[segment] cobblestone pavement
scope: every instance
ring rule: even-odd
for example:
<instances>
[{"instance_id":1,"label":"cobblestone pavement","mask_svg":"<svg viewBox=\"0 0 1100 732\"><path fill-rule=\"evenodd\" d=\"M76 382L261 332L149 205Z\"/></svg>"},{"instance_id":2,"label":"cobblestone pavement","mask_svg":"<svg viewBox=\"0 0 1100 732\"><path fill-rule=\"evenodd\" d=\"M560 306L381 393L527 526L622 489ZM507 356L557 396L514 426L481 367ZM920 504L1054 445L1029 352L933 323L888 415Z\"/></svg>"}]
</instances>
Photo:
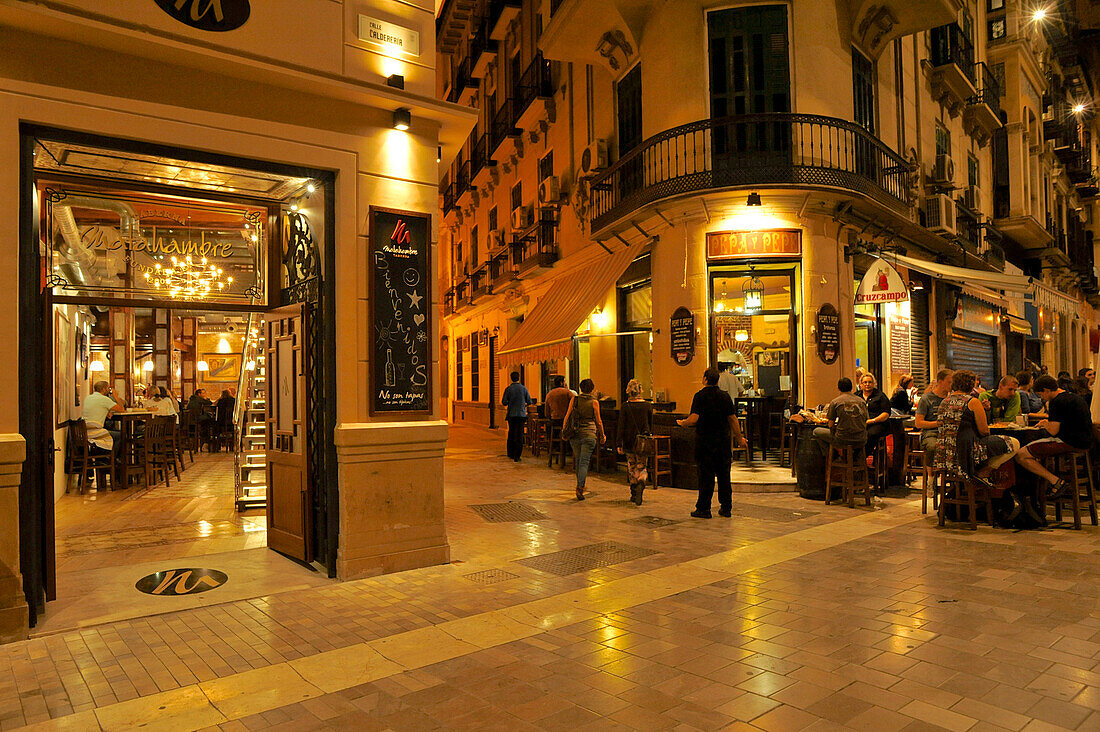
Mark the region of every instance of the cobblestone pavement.
<instances>
[{"instance_id":1,"label":"cobblestone pavement","mask_svg":"<svg viewBox=\"0 0 1100 732\"><path fill-rule=\"evenodd\" d=\"M38 723L49 729L259 729L758 729L975 730L1100 729L1100 529L1022 532L937 526L914 502L888 498L884 511L827 506L788 494L736 495L734 519L691 520L692 494L667 488L648 492L642 507L629 505L622 473L590 477L588 501L572 499L573 476L528 456L520 465L504 459L503 435L472 428L454 428L447 458L447 518L453 564L105 625L0 647L0 730Z\"/></svg>"}]
</instances>

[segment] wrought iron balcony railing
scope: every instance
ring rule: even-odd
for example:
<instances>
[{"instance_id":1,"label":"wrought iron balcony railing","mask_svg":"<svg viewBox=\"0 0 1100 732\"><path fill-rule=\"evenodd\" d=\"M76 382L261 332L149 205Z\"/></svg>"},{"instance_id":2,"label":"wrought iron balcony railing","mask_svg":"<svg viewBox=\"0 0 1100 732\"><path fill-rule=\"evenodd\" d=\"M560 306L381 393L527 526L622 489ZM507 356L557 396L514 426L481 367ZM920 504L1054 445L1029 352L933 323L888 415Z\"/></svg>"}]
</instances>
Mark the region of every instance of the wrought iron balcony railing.
<instances>
[{"instance_id":1,"label":"wrought iron balcony railing","mask_svg":"<svg viewBox=\"0 0 1100 732\"><path fill-rule=\"evenodd\" d=\"M520 133L515 126L516 116L514 99L509 97L504 100L500 108L494 113L489 132L491 136L488 149L490 155L509 137L513 137Z\"/></svg>"},{"instance_id":2,"label":"wrought iron balcony railing","mask_svg":"<svg viewBox=\"0 0 1100 732\"><path fill-rule=\"evenodd\" d=\"M544 59L541 52L536 54L533 60L517 81L514 94L516 107L515 112L517 120L535 100L540 97L550 97L553 93L549 61Z\"/></svg>"},{"instance_id":3,"label":"wrought iron balcony railing","mask_svg":"<svg viewBox=\"0 0 1100 732\"><path fill-rule=\"evenodd\" d=\"M456 200L455 186L452 184L448 184L442 189L443 205L443 215L445 216L455 208Z\"/></svg>"},{"instance_id":4,"label":"wrought iron balcony railing","mask_svg":"<svg viewBox=\"0 0 1100 732\"><path fill-rule=\"evenodd\" d=\"M976 83L975 74L974 52L972 43L957 22L931 29L931 64L936 67L953 64L957 66L972 83Z\"/></svg>"},{"instance_id":5,"label":"wrought iron balcony railing","mask_svg":"<svg viewBox=\"0 0 1100 732\"><path fill-rule=\"evenodd\" d=\"M661 132L638 145L591 182L593 231L598 231L643 206L668 197L716 189L769 185L817 186L844 189L866 195L902 213L908 213L910 163L871 134L852 122L823 116L779 113L702 120Z\"/></svg>"},{"instance_id":6,"label":"wrought iron balcony railing","mask_svg":"<svg viewBox=\"0 0 1100 732\"><path fill-rule=\"evenodd\" d=\"M540 215L540 218L532 227L516 236L511 247L513 269L518 277L522 277L533 269L549 267L558 260L559 254L556 238L558 223L551 217Z\"/></svg>"},{"instance_id":7,"label":"wrought iron balcony railing","mask_svg":"<svg viewBox=\"0 0 1100 732\"><path fill-rule=\"evenodd\" d=\"M976 62L974 76L978 86L976 94L968 101L972 104L986 104L998 117L1000 112L1000 88L995 76L985 62Z\"/></svg>"}]
</instances>

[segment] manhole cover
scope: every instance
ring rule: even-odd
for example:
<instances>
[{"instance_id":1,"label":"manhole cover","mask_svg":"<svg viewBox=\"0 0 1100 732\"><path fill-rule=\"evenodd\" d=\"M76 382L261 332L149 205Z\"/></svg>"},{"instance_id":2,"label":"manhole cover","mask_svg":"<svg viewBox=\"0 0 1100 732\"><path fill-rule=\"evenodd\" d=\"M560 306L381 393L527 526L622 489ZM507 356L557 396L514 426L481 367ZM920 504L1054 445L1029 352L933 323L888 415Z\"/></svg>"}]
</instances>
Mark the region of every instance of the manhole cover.
<instances>
[{"instance_id":1,"label":"manhole cover","mask_svg":"<svg viewBox=\"0 0 1100 732\"><path fill-rule=\"evenodd\" d=\"M492 569L463 575L467 579L482 584L493 584L517 578L520 576L503 570L497 569Z\"/></svg>"},{"instance_id":2,"label":"manhole cover","mask_svg":"<svg viewBox=\"0 0 1100 732\"><path fill-rule=\"evenodd\" d=\"M652 516L645 516L624 520L622 523L647 527L650 528L659 528L681 523L681 521Z\"/></svg>"},{"instance_id":3,"label":"manhole cover","mask_svg":"<svg viewBox=\"0 0 1100 732\"><path fill-rule=\"evenodd\" d=\"M656 554L656 551L612 542L604 542L518 560L518 563L540 571L562 576L578 573L629 561Z\"/></svg>"},{"instance_id":4,"label":"manhole cover","mask_svg":"<svg viewBox=\"0 0 1100 732\"><path fill-rule=\"evenodd\" d=\"M531 522L543 520L548 518L545 514L527 505L516 502L510 502L499 504L485 504L468 506L488 522L496 523L507 522Z\"/></svg>"}]
</instances>

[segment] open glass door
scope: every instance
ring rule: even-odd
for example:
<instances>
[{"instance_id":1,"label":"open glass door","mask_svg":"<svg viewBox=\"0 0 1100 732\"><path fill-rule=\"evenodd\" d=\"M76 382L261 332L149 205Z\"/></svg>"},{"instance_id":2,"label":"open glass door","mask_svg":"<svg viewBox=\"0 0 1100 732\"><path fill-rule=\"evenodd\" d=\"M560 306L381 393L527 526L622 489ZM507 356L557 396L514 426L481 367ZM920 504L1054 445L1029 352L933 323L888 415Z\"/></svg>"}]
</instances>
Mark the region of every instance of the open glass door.
<instances>
[{"instance_id":1,"label":"open glass door","mask_svg":"<svg viewBox=\"0 0 1100 732\"><path fill-rule=\"evenodd\" d=\"M266 323L266 363L268 383L267 410L267 524L268 548L304 562L313 561L312 520L313 497L308 467L309 463L307 432L309 421L309 395L306 385L308 364L307 317L306 305L299 303L268 312Z\"/></svg>"}]
</instances>

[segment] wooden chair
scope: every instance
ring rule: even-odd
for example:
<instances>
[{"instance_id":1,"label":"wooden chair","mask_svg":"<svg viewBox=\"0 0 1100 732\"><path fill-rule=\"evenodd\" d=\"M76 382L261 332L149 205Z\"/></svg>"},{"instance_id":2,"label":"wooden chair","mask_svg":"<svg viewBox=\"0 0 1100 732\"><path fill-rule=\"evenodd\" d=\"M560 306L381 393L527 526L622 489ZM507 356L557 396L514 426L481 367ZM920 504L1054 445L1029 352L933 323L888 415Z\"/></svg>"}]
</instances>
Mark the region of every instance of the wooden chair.
<instances>
[{"instance_id":1,"label":"wooden chair","mask_svg":"<svg viewBox=\"0 0 1100 732\"><path fill-rule=\"evenodd\" d=\"M180 429L175 417L169 417L165 423L165 441L169 462L177 479L180 480L180 471L185 469L185 465L183 459L183 448L180 439Z\"/></svg>"},{"instance_id":2,"label":"wooden chair","mask_svg":"<svg viewBox=\"0 0 1100 732\"><path fill-rule=\"evenodd\" d=\"M144 434L141 440L141 459L144 469L144 475L145 487L152 487L161 481L153 481L159 473L166 486L170 486L170 479L168 473L168 466L169 454L165 437L167 426L166 421L172 418L161 416L156 416L146 421Z\"/></svg>"},{"instance_id":3,"label":"wooden chair","mask_svg":"<svg viewBox=\"0 0 1100 732\"><path fill-rule=\"evenodd\" d=\"M992 496L987 488L967 480L962 476L940 471L938 477L939 504L938 509L938 525L942 527L945 525L947 506L967 506L969 514L968 518L972 530L977 531L977 506L979 502L984 503L988 520L991 526L995 525L993 511Z\"/></svg>"},{"instance_id":4,"label":"wooden chair","mask_svg":"<svg viewBox=\"0 0 1100 732\"><path fill-rule=\"evenodd\" d=\"M865 447L858 445L842 445L830 443L826 463L825 505L829 505L832 500L832 493L834 484L841 488L841 497L850 507L854 507L857 491L865 497L866 505L871 505L872 486L870 482Z\"/></svg>"},{"instance_id":5,"label":"wooden chair","mask_svg":"<svg viewBox=\"0 0 1100 732\"><path fill-rule=\"evenodd\" d=\"M185 448L188 453L189 457L192 463L194 462L194 452L199 450L199 432L197 424L194 423L191 413L185 410L180 412L180 419L178 433L181 460L182 462L182 453Z\"/></svg>"},{"instance_id":6,"label":"wooden chair","mask_svg":"<svg viewBox=\"0 0 1100 732\"><path fill-rule=\"evenodd\" d=\"M68 420L67 449L65 459L65 474L78 476L77 486L81 494L86 493L89 479L94 477L97 491L110 489L107 487L108 477L113 488L114 477L113 452L95 450L87 438L87 426L84 419Z\"/></svg>"},{"instance_id":7,"label":"wooden chair","mask_svg":"<svg viewBox=\"0 0 1100 732\"><path fill-rule=\"evenodd\" d=\"M1041 515L1046 516L1047 502L1053 502L1055 510L1055 520L1060 523L1063 521L1063 508L1068 507L1073 516L1073 529L1081 530L1081 507L1083 502L1088 508L1092 526L1098 526L1097 504L1094 489L1092 463L1087 450L1075 450L1071 452L1056 456L1047 462L1050 470L1070 484L1070 492L1056 499L1047 499L1045 490L1040 490L1040 507Z\"/></svg>"}]
</instances>

